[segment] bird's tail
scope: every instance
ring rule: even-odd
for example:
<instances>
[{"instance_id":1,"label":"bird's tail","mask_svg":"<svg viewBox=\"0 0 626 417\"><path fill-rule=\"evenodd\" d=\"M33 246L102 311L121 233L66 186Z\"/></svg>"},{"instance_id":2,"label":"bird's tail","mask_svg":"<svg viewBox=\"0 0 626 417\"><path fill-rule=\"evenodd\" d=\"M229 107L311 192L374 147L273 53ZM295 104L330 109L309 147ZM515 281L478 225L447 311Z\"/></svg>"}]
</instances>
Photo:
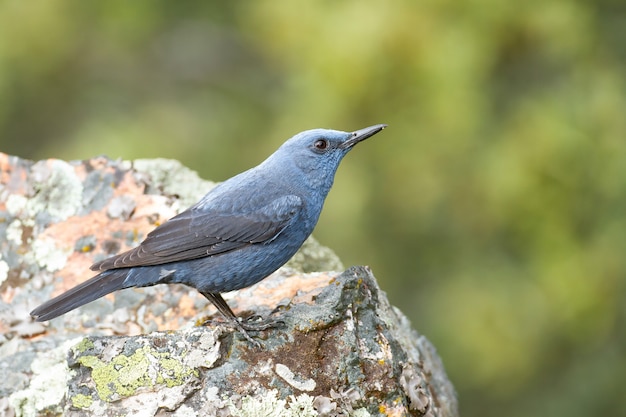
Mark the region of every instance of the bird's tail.
<instances>
[{"instance_id":1,"label":"bird's tail","mask_svg":"<svg viewBox=\"0 0 626 417\"><path fill-rule=\"evenodd\" d=\"M33 310L30 314L38 322L50 320L106 295L114 291L128 287L123 284L128 273L128 269L114 269L105 271L94 277L82 283L62 294L46 302Z\"/></svg>"}]
</instances>

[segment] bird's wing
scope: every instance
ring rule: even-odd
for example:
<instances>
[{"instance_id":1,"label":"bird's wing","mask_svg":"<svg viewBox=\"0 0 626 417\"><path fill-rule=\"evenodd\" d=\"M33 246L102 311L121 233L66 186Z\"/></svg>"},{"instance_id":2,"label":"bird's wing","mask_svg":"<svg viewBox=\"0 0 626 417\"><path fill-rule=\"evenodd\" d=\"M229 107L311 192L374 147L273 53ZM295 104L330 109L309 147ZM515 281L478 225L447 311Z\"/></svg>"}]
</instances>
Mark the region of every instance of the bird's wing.
<instances>
[{"instance_id":1,"label":"bird's wing","mask_svg":"<svg viewBox=\"0 0 626 417\"><path fill-rule=\"evenodd\" d=\"M205 209L195 206L174 217L152 231L138 247L94 264L90 269L101 271L110 269L161 264L210 256L238 249L251 244L268 243L277 237L291 222L303 207L302 199L294 195L288 195L274 200L257 210L233 214L225 211Z\"/></svg>"}]
</instances>

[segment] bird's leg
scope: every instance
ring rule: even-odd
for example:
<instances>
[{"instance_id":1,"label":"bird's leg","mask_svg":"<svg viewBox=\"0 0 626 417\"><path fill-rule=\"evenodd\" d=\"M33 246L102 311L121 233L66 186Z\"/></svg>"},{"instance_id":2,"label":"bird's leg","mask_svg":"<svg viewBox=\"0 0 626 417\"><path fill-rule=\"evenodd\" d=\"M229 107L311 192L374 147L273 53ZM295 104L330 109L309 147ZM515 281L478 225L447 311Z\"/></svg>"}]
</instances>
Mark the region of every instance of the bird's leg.
<instances>
[{"instance_id":1,"label":"bird's leg","mask_svg":"<svg viewBox=\"0 0 626 417\"><path fill-rule=\"evenodd\" d=\"M283 320L269 318L263 319L258 315L254 315L249 317L245 318L241 325L248 330L253 331L260 331L275 327L277 327L285 324ZM262 322L252 322L258 319L262 319Z\"/></svg>"},{"instance_id":2,"label":"bird's leg","mask_svg":"<svg viewBox=\"0 0 626 417\"><path fill-rule=\"evenodd\" d=\"M219 293L201 292L220 312L227 320L230 324L237 328L247 340L255 346L260 347L259 342L252 339L248 334L246 330L242 325L242 324Z\"/></svg>"},{"instance_id":3,"label":"bird's leg","mask_svg":"<svg viewBox=\"0 0 626 417\"><path fill-rule=\"evenodd\" d=\"M201 292L220 312L227 320L239 330L248 341L259 347L259 343L251 338L247 332L248 331L261 331L275 326L279 323L275 321L255 324L246 322L241 322L233 312L223 298L219 293L205 292Z\"/></svg>"}]
</instances>

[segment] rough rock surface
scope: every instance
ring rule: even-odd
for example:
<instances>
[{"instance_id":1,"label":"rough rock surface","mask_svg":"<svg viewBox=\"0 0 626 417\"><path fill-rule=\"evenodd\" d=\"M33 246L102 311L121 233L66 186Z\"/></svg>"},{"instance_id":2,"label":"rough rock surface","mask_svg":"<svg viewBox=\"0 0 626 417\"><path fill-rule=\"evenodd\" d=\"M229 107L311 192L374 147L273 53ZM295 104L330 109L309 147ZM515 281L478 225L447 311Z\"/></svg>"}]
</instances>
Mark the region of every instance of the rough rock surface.
<instances>
[{"instance_id":1,"label":"rough rock surface","mask_svg":"<svg viewBox=\"0 0 626 417\"><path fill-rule=\"evenodd\" d=\"M237 315L272 315L285 325L258 334L263 348L257 349L223 323L213 307L191 288L174 285L120 291L45 324L34 323L27 313L40 303L91 276L88 268L93 262L138 244L152 228L196 201L213 186L173 160L116 161L101 157L86 161L67 162L56 160L33 162L0 153L0 375L0 415L103 415L334 416L403 415L458 416L455 394L432 344L412 329L403 314L391 306L367 267L353 267L344 272L313 272L343 269L335 255L311 239L285 268L255 286L224 295Z\"/></svg>"}]
</instances>

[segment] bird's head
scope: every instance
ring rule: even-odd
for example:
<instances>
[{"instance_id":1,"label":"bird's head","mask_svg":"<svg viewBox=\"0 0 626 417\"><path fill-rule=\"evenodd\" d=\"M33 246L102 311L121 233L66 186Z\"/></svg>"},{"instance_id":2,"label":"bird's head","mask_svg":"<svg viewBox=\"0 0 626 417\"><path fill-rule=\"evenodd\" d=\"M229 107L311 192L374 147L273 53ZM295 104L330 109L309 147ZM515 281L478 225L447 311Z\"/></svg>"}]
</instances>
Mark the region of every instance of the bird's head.
<instances>
[{"instance_id":1,"label":"bird's head","mask_svg":"<svg viewBox=\"0 0 626 417\"><path fill-rule=\"evenodd\" d=\"M287 166L294 167L303 172L310 185L315 188L321 187L329 190L332 184L336 170L343 157L357 144L383 130L387 125L379 124L352 132L323 129L316 129L304 131L294 136L283 144L272 157L276 157L275 162L281 163Z\"/></svg>"}]
</instances>

